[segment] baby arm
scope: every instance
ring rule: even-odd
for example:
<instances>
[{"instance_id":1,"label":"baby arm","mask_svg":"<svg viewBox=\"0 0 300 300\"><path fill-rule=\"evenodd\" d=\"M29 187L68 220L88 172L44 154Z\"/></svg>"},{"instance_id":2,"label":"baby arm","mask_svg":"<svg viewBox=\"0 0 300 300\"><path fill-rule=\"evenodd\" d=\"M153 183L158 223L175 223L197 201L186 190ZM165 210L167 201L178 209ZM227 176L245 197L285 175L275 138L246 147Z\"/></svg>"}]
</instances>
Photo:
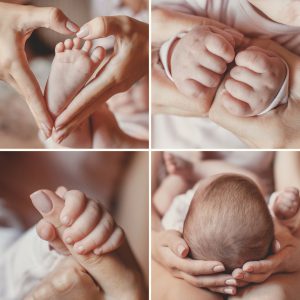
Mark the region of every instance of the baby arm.
<instances>
[{"instance_id":1,"label":"baby arm","mask_svg":"<svg viewBox=\"0 0 300 300\"><path fill-rule=\"evenodd\" d=\"M205 26L196 26L190 32L179 35L177 40L172 44L168 53L168 61L166 65L163 58L164 46L161 49L161 57L167 74L171 80L173 80L176 86L184 95L195 98L205 100L211 102L223 75L227 68L227 64L233 61L235 54L234 50L235 44L234 39L230 33L213 27Z\"/></svg>"},{"instance_id":2,"label":"baby arm","mask_svg":"<svg viewBox=\"0 0 300 300\"><path fill-rule=\"evenodd\" d=\"M273 52L254 46L252 46L238 53L235 59L235 65L230 72L230 76L225 83L225 89L222 96L222 103L229 113L238 116L245 117L259 115L267 112L281 104L286 103L288 96L288 89L287 66L281 58Z\"/></svg>"}]
</instances>

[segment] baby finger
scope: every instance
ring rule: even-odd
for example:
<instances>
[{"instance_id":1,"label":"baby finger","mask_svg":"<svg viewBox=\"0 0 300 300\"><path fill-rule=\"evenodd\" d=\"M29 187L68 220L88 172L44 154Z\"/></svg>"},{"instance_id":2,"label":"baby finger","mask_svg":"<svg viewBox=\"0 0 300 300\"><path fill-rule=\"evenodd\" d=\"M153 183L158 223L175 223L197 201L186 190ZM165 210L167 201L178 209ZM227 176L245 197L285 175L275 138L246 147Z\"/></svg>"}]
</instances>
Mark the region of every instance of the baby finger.
<instances>
[{"instance_id":1,"label":"baby finger","mask_svg":"<svg viewBox=\"0 0 300 300\"><path fill-rule=\"evenodd\" d=\"M116 227L114 231L107 241L100 247L95 249L94 252L94 254L99 255L107 254L116 250L121 246L124 240L125 236L123 231L120 227Z\"/></svg>"}]
</instances>

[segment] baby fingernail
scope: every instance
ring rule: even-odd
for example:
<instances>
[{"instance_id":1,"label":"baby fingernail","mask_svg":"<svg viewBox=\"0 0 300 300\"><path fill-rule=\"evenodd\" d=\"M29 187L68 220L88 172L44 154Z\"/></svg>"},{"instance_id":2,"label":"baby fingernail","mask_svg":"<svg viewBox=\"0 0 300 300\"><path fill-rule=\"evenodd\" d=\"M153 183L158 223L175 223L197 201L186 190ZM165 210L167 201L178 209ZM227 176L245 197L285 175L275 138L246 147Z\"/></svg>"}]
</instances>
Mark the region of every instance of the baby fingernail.
<instances>
[{"instance_id":1,"label":"baby fingernail","mask_svg":"<svg viewBox=\"0 0 300 300\"><path fill-rule=\"evenodd\" d=\"M45 193L41 191L38 191L30 195L30 197L34 206L39 212L44 213L49 213L52 209L53 207L51 199Z\"/></svg>"},{"instance_id":2,"label":"baby fingernail","mask_svg":"<svg viewBox=\"0 0 300 300\"><path fill-rule=\"evenodd\" d=\"M225 288L224 291L227 295L228 294L233 295L234 292L232 288Z\"/></svg>"},{"instance_id":3,"label":"baby fingernail","mask_svg":"<svg viewBox=\"0 0 300 300\"><path fill-rule=\"evenodd\" d=\"M77 252L79 253L79 254L84 252L85 249L84 248L82 245L79 245L75 247Z\"/></svg>"},{"instance_id":4,"label":"baby fingernail","mask_svg":"<svg viewBox=\"0 0 300 300\"><path fill-rule=\"evenodd\" d=\"M214 272L224 272L225 271L225 267L221 265L217 265L219 266L215 266L213 269Z\"/></svg>"},{"instance_id":5,"label":"baby fingernail","mask_svg":"<svg viewBox=\"0 0 300 300\"><path fill-rule=\"evenodd\" d=\"M75 33L78 31L79 27L74 23L69 20L66 22L66 28Z\"/></svg>"},{"instance_id":6,"label":"baby fingernail","mask_svg":"<svg viewBox=\"0 0 300 300\"><path fill-rule=\"evenodd\" d=\"M229 279L225 281L225 284L229 285L233 286L231 285L236 285L237 283L235 279Z\"/></svg>"},{"instance_id":7,"label":"baby fingernail","mask_svg":"<svg viewBox=\"0 0 300 300\"><path fill-rule=\"evenodd\" d=\"M68 216L63 216L61 220L64 225L69 225L70 224L70 220Z\"/></svg>"},{"instance_id":8,"label":"baby fingernail","mask_svg":"<svg viewBox=\"0 0 300 300\"><path fill-rule=\"evenodd\" d=\"M65 241L67 244L72 244L73 242L73 241L71 237L67 237L66 236Z\"/></svg>"},{"instance_id":9,"label":"baby fingernail","mask_svg":"<svg viewBox=\"0 0 300 300\"><path fill-rule=\"evenodd\" d=\"M87 36L88 36L89 32L88 27L86 26L82 26L84 27L81 27L79 32L77 33L77 37L79 38L83 38Z\"/></svg>"}]
</instances>

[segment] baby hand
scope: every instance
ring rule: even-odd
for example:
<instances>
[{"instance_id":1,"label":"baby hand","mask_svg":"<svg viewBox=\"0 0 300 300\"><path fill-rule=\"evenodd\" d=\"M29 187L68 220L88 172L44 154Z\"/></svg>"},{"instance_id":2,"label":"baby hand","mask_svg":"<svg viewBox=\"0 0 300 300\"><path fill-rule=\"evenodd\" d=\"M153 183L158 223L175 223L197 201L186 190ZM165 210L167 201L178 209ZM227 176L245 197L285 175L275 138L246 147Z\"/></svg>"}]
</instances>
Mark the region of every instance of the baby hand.
<instances>
[{"instance_id":1,"label":"baby hand","mask_svg":"<svg viewBox=\"0 0 300 300\"><path fill-rule=\"evenodd\" d=\"M227 68L227 64L233 61L235 56L235 40L229 31L224 31L217 28L206 26L196 26L182 38L178 41L173 50L170 63L172 76L177 87L182 93L190 97L194 97L196 98L202 95L213 97L224 73Z\"/></svg>"},{"instance_id":2,"label":"baby hand","mask_svg":"<svg viewBox=\"0 0 300 300\"><path fill-rule=\"evenodd\" d=\"M124 239L124 235L123 231L115 222L112 216L100 204L93 200L87 199L85 195L81 192L76 190L71 190L69 191L65 191L64 196L60 195L65 201L64 207L61 212L60 217L61 222L66 228L63 235L63 240L65 244L73 245L74 249L80 254L86 254L92 251L97 255L102 255L113 251L120 247ZM62 243L53 238L54 233L46 235L46 231L50 232L49 227L51 225L42 219L37 228L38 233L41 238L48 240L51 246L60 253L64 253L62 247Z\"/></svg>"},{"instance_id":3,"label":"baby hand","mask_svg":"<svg viewBox=\"0 0 300 300\"><path fill-rule=\"evenodd\" d=\"M235 59L236 66L230 71L230 76L225 83L225 90L222 96L223 105L231 114L244 117L257 115L266 109L276 97L286 77L287 72L285 64L277 55L272 52L255 46L252 46L238 53Z\"/></svg>"}]
</instances>

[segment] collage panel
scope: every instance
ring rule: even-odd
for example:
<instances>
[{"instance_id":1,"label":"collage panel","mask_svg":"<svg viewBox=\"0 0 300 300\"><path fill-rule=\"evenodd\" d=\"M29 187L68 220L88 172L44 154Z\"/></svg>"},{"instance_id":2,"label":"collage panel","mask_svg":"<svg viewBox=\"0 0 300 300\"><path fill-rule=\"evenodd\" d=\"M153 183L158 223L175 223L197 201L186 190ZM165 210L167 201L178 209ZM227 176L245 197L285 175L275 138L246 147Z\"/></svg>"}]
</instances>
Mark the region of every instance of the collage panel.
<instances>
[{"instance_id":1,"label":"collage panel","mask_svg":"<svg viewBox=\"0 0 300 300\"><path fill-rule=\"evenodd\" d=\"M151 30L152 62L151 100L152 108L152 148L159 150L168 149L241 149L245 148L278 149L298 149L300 145L300 129L298 121L299 109L299 74L298 67L300 50L299 29L300 4L296 1L250 0L170 0L152 0Z\"/></svg>"},{"instance_id":2,"label":"collage panel","mask_svg":"<svg viewBox=\"0 0 300 300\"><path fill-rule=\"evenodd\" d=\"M147 149L149 137L149 54L148 0L115 0L111 1L101 0L7 0L0 2L0 28L3 33L1 46L0 73L0 148L39 149L118 149Z\"/></svg>"},{"instance_id":3,"label":"collage panel","mask_svg":"<svg viewBox=\"0 0 300 300\"><path fill-rule=\"evenodd\" d=\"M148 252L149 246L148 227L149 205L148 152L0 152L0 161L2 172L0 178L1 193L0 206L0 300L72 300L129 299L148 299Z\"/></svg>"},{"instance_id":4,"label":"collage panel","mask_svg":"<svg viewBox=\"0 0 300 300\"><path fill-rule=\"evenodd\" d=\"M299 285L300 275L299 269L300 255L299 230L300 212L300 174L299 170L300 152L270 151L154 151L152 155L152 179L151 278L151 286L152 300L178 299L201 300L243 299L250 300L264 299L269 300L298 300L300 293Z\"/></svg>"}]
</instances>

